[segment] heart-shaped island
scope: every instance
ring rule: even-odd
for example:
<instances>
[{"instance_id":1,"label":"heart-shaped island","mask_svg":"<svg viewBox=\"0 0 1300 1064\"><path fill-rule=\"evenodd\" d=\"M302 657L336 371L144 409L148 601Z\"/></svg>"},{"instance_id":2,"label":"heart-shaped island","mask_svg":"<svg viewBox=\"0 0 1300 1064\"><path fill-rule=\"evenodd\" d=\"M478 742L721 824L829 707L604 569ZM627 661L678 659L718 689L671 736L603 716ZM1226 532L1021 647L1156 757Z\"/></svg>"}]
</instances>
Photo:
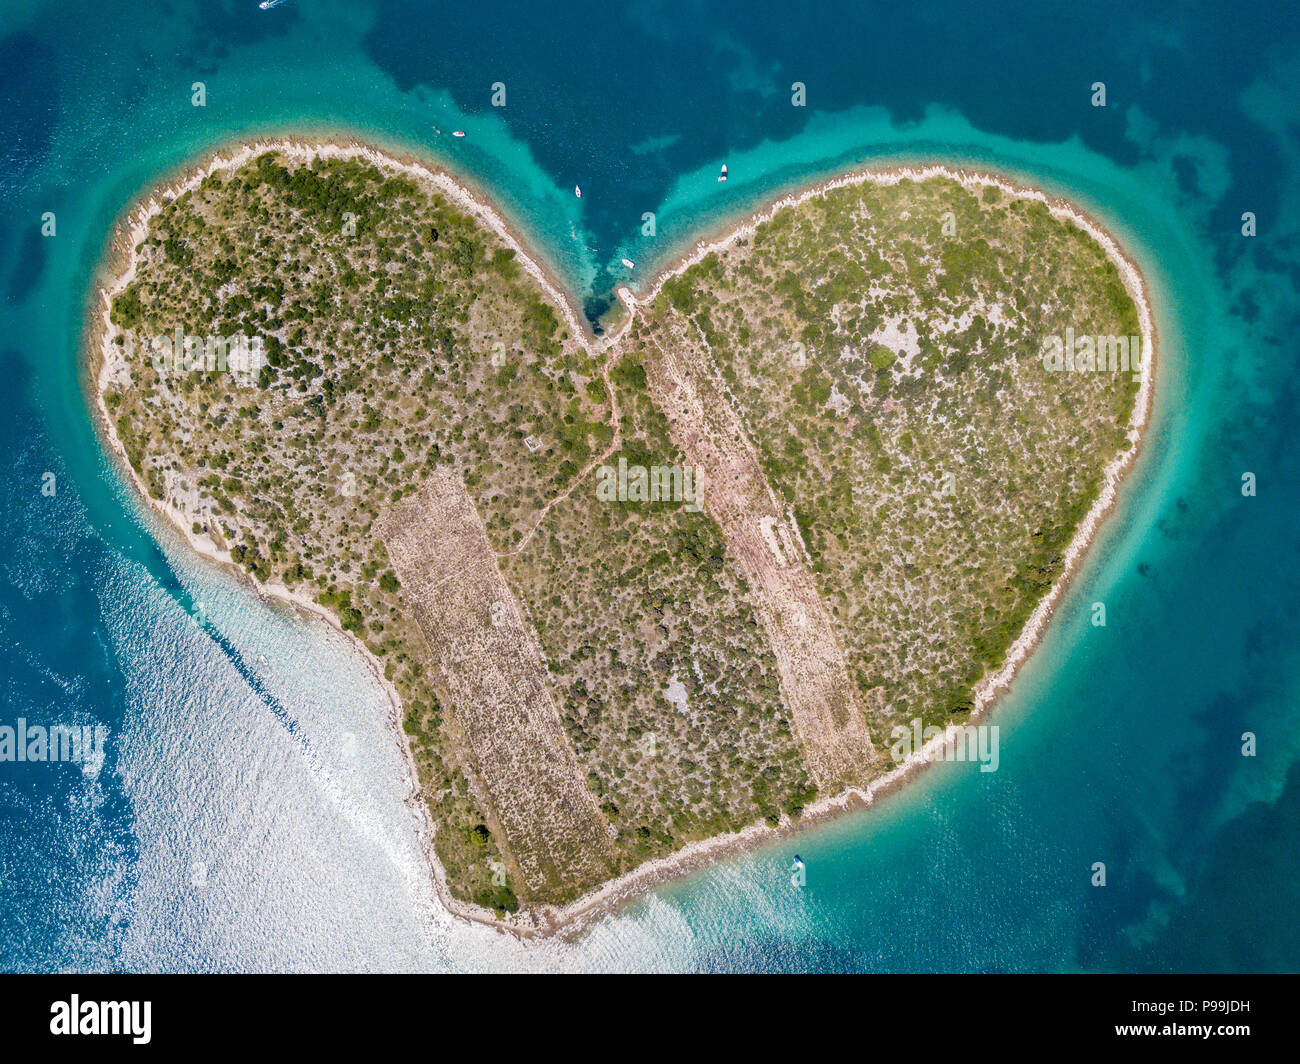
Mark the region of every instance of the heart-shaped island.
<instances>
[{"instance_id":1,"label":"heart-shaped island","mask_svg":"<svg viewBox=\"0 0 1300 1064\"><path fill-rule=\"evenodd\" d=\"M438 883L452 908L524 931L549 931L640 883L870 796L928 757L967 756L996 769L997 747L972 722L1026 656L1132 457L1150 403L1154 330L1140 275L1111 238L1076 208L994 176L937 168L856 173L788 198L676 265L639 296L623 288L618 326L598 338L498 216L444 174L363 146L283 141L215 158L175 186L155 192L119 229L117 264L91 344L98 412L137 486L204 554L239 565L265 591L327 614L358 640L391 687L429 817Z\"/></svg>"}]
</instances>

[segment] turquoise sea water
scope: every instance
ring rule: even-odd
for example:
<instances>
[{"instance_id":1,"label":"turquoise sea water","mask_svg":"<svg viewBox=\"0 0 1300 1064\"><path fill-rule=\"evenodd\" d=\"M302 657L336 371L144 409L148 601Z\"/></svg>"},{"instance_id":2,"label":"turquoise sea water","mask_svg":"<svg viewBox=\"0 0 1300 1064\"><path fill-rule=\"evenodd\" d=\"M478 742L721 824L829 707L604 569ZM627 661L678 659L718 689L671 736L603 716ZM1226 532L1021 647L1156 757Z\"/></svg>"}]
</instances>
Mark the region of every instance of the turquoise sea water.
<instances>
[{"instance_id":1,"label":"turquoise sea water","mask_svg":"<svg viewBox=\"0 0 1300 1064\"><path fill-rule=\"evenodd\" d=\"M594 968L866 970L1300 969L1300 768L1300 586L1297 292L1300 268L1300 17L1272 5L1103 4L1049 8L949 3L919 11L853 4L794 10L783 4L462 5L453 11L408 0L291 0L265 13L251 0L176 0L158 4L11 2L0 16L0 358L7 384L0 486L0 672L7 698L0 719L108 724L109 757L94 779L69 766L0 764L0 963L5 969ZM78 350L94 273L116 214L144 187L200 152L246 135L293 129L352 133L439 160L497 201L594 317L629 256L642 279L697 238L786 188L859 162L938 158L994 167L1078 200L1107 224L1141 263L1156 303L1161 341L1158 404L1137 469L1036 655L995 712L1002 739L998 772L941 764L868 810L709 869L639 900L574 941L523 948L489 930L458 925L439 910L426 876L382 691L328 628L297 623L190 556L124 491L94 436L83 397ZM791 889L787 870L796 848L807 864L807 888ZM1108 107L1089 106L1092 82L1107 83ZM790 106L791 82L807 84L807 108ZM1242 212L1258 215L1258 237L1240 235ZM1106 862L1108 886L1089 886L1093 862ZM1096 600L1107 603L1107 628L1088 623ZM1258 736L1258 757L1240 756L1244 731ZM488 106L495 81L507 85L507 107ZM207 107L190 106L193 82L206 84ZM655 239L640 236L644 212L656 213ZM1257 474L1258 495L1241 496L1245 471ZM56 213L57 235L40 236L45 211Z\"/></svg>"}]
</instances>

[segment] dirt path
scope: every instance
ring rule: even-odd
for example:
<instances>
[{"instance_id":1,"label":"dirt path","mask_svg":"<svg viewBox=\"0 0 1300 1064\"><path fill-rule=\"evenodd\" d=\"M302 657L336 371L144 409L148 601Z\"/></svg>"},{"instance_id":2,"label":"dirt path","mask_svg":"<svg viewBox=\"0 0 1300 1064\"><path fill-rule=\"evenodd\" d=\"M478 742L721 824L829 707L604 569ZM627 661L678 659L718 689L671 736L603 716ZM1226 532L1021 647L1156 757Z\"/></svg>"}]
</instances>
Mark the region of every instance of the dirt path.
<instances>
[{"instance_id":1,"label":"dirt path","mask_svg":"<svg viewBox=\"0 0 1300 1064\"><path fill-rule=\"evenodd\" d=\"M497 558L504 558L519 554L527 545L538 531L553 507L567 499L586 479L592 470L605 463L621 447L621 417L617 402L617 396L610 380L611 360L607 357L602 368L602 376L610 402L613 433L610 443L602 454L595 458L573 479L568 487L557 496L547 502L528 531L514 547L507 551L493 552Z\"/></svg>"}]
</instances>

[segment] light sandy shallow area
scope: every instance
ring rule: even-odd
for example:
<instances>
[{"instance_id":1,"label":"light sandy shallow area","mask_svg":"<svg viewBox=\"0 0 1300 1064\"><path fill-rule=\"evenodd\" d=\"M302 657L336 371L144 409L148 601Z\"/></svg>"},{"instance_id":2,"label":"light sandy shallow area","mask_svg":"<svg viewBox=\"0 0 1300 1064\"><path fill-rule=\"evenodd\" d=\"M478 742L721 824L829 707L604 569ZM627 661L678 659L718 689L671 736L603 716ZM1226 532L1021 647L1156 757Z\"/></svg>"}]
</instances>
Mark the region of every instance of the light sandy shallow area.
<instances>
[{"instance_id":1,"label":"light sandy shallow area","mask_svg":"<svg viewBox=\"0 0 1300 1064\"><path fill-rule=\"evenodd\" d=\"M869 182L881 185L946 177L974 192L993 185L1009 196L1043 202L1053 215L1085 231L1114 263L1138 311L1143 350L1139 389L1128 429L1129 447L1115 456L1105 469L1102 489L1065 550L1063 572L1032 613L999 669L975 686L972 719L985 716L1038 644L1055 609L1107 514L1115 507L1119 483L1134 463L1152 405L1157 336L1147 285L1138 267L1103 226L1070 203L992 173L934 164L858 170L786 195L716 239L701 242L656 276L642 295L622 286L616 292L627 312L616 332L594 338L576 306L540 259L498 211L449 174L433 165L352 140L311 140L289 137L251 142L215 152L177 178L160 184L127 210L111 236L95 303L87 324L88 387L103 437L140 497L172 524L198 554L243 573L207 535L194 533L183 513L152 497L127 460L104 402L105 390L126 371L110 315L112 300L136 278L137 248L146 237L150 220L170 201L196 187L212 172L236 169L265 152L274 151L303 164L318 158L364 160L383 170L431 184L443 196L498 235L556 308L571 336L582 337L594 354L616 346L640 309L654 301L664 284L711 254L752 237L757 227L780 211L836 189ZM854 787L813 802L798 821L783 820L775 829L760 821L738 832L693 843L670 855L651 861L562 907L536 907L501 921L492 911L452 898L432 845L433 825L419 793L414 761L402 725L403 713L398 694L362 641L345 632L391 700L393 733L406 758L411 790L407 803L418 820L438 896L451 913L524 937L575 934L589 922L650 888L724 857L777 839L853 809L862 808L930 762L942 758L961 730L954 725L865 787ZM260 586L243 575L261 596L281 601L338 626L334 616L307 596L274 581Z\"/></svg>"}]
</instances>

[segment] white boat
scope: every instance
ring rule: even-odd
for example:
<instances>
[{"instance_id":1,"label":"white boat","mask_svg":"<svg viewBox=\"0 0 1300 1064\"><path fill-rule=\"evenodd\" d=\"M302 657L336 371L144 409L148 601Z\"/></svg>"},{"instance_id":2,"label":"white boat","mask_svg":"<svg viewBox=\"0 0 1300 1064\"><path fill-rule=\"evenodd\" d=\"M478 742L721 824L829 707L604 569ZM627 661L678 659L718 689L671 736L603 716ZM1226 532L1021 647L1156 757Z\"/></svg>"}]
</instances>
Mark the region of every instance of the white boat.
<instances>
[{"instance_id":1,"label":"white boat","mask_svg":"<svg viewBox=\"0 0 1300 1064\"><path fill-rule=\"evenodd\" d=\"M582 198L582 191L580 187L575 185L574 191L577 198Z\"/></svg>"},{"instance_id":2,"label":"white boat","mask_svg":"<svg viewBox=\"0 0 1300 1064\"><path fill-rule=\"evenodd\" d=\"M277 7L284 0L261 0L258 6L263 10L268 10Z\"/></svg>"},{"instance_id":3,"label":"white boat","mask_svg":"<svg viewBox=\"0 0 1300 1064\"><path fill-rule=\"evenodd\" d=\"M456 130L451 134L455 137L461 138L466 136L465 132L461 130Z\"/></svg>"},{"instance_id":4,"label":"white boat","mask_svg":"<svg viewBox=\"0 0 1300 1064\"><path fill-rule=\"evenodd\" d=\"M728 178L728 170L726 164L722 164L720 173L717 179L720 182L725 182Z\"/></svg>"},{"instance_id":5,"label":"white boat","mask_svg":"<svg viewBox=\"0 0 1300 1064\"><path fill-rule=\"evenodd\" d=\"M630 270L635 268L635 265L633 261L627 258L622 258L621 261L624 267Z\"/></svg>"}]
</instances>

